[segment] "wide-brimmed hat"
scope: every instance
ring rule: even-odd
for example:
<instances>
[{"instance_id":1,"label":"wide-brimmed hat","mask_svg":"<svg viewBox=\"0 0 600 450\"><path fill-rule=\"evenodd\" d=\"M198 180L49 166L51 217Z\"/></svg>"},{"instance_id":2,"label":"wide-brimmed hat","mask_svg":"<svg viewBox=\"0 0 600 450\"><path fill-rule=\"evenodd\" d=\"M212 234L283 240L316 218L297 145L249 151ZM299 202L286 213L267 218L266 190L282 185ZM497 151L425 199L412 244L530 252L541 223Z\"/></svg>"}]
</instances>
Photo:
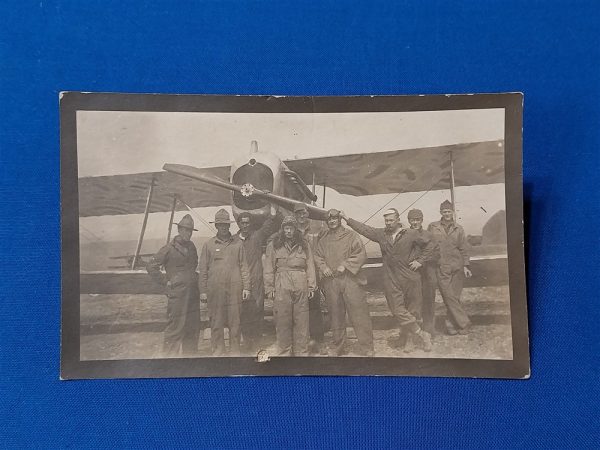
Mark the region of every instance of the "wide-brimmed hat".
<instances>
[{"instance_id":1,"label":"wide-brimmed hat","mask_svg":"<svg viewBox=\"0 0 600 450\"><path fill-rule=\"evenodd\" d=\"M210 222L210 223L219 224L229 224L233 223L227 210L223 209L220 209L215 215L215 220Z\"/></svg>"},{"instance_id":2,"label":"wide-brimmed hat","mask_svg":"<svg viewBox=\"0 0 600 450\"><path fill-rule=\"evenodd\" d=\"M186 214L180 221L176 226L181 227L189 229L194 231L198 231L198 230L194 228L194 222L192 217L188 214Z\"/></svg>"}]
</instances>

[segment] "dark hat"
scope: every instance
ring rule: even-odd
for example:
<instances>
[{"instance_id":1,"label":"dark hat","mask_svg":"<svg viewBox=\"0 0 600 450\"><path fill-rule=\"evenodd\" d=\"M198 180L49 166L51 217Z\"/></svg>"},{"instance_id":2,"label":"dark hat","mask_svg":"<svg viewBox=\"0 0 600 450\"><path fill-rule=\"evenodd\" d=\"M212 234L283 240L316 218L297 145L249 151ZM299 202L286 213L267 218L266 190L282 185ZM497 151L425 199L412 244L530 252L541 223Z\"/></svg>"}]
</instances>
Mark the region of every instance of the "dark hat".
<instances>
[{"instance_id":1,"label":"dark hat","mask_svg":"<svg viewBox=\"0 0 600 450\"><path fill-rule=\"evenodd\" d=\"M297 203L294 207L294 212L305 211L309 210L308 209L307 206L303 203Z\"/></svg>"},{"instance_id":2,"label":"dark hat","mask_svg":"<svg viewBox=\"0 0 600 450\"><path fill-rule=\"evenodd\" d=\"M453 209L453 205L450 201L446 200L445 201L441 203L440 207L440 211L446 209Z\"/></svg>"},{"instance_id":3,"label":"dark hat","mask_svg":"<svg viewBox=\"0 0 600 450\"><path fill-rule=\"evenodd\" d=\"M230 220L230 216L227 210L223 209L220 209L215 215L215 220L209 223L220 224L230 224L234 222Z\"/></svg>"},{"instance_id":4,"label":"dark hat","mask_svg":"<svg viewBox=\"0 0 600 450\"><path fill-rule=\"evenodd\" d=\"M198 231L198 230L194 228L194 222L191 216L192 215L187 214L179 221L181 222L177 223L178 227L181 227L193 230L194 231Z\"/></svg>"},{"instance_id":5,"label":"dark hat","mask_svg":"<svg viewBox=\"0 0 600 450\"><path fill-rule=\"evenodd\" d=\"M340 211L336 209L330 209L327 213L327 217L339 217L340 215Z\"/></svg>"},{"instance_id":6,"label":"dark hat","mask_svg":"<svg viewBox=\"0 0 600 450\"><path fill-rule=\"evenodd\" d=\"M246 211L244 211L238 215L237 220L238 223L241 223L242 219L247 218L248 218L251 223L252 221L252 214Z\"/></svg>"},{"instance_id":7,"label":"dark hat","mask_svg":"<svg viewBox=\"0 0 600 450\"><path fill-rule=\"evenodd\" d=\"M407 216L409 220L412 219L418 218L422 219L423 218L423 214L421 210L417 209L412 209L408 212L408 216Z\"/></svg>"},{"instance_id":8,"label":"dark hat","mask_svg":"<svg viewBox=\"0 0 600 450\"><path fill-rule=\"evenodd\" d=\"M284 218L281 225L282 230L284 226L289 225L294 226L296 229L298 226L298 224L295 217L290 215Z\"/></svg>"}]
</instances>

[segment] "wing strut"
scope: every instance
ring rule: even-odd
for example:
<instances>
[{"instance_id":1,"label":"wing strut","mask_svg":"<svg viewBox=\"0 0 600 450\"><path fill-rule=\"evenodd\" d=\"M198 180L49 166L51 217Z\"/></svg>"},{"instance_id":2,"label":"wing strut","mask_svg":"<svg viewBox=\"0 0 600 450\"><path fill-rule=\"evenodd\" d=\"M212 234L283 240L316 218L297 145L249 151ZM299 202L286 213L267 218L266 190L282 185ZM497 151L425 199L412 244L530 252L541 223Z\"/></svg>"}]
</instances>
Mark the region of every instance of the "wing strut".
<instances>
[{"instance_id":1,"label":"wing strut","mask_svg":"<svg viewBox=\"0 0 600 450\"><path fill-rule=\"evenodd\" d=\"M316 196L316 177L314 171L312 173L312 190L313 198L317 197ZM313 200L312 203L314 205L317 203Z\"/></svg>"},{"instance_id":2,"label":"wing strut","mask_svg":"<svg viewBox=\"0 0 600 450\"><path fill-rule=\"evenodd\" d=\"M143 240L146 227L153 194L155 185L155 178L153 175L150 185L147 199L144 213L144 217L141 230L136 249L131 265L131 270L134 270L139 256Z\"/></svg>"},{"instance_id":3,"label":"wing strut","mask_svg":"<svg viewBox=\"0 0 600 450\"><path fill-rule=\"evenodd\" d=\"M177 201L177 196L175 193L173 196L173 200L170 217L168 227L168 231L167 236L166 243L167 245L170 241L174 217Z\"/></svg>"},{"instance_id":4,"label":"wing strut","mask_svg":"<svg viewBox=\"0 0 600 450\"><path fill-rule=\"evenodd\" d=\"M454 167L454 163L453 152L449 151L450 164L451 176L450 190L452 207L453 209L454 215L456 215L455 196L455 188ZM456 216L455 219L456 221Z\"/></svg>"}]
</instances>

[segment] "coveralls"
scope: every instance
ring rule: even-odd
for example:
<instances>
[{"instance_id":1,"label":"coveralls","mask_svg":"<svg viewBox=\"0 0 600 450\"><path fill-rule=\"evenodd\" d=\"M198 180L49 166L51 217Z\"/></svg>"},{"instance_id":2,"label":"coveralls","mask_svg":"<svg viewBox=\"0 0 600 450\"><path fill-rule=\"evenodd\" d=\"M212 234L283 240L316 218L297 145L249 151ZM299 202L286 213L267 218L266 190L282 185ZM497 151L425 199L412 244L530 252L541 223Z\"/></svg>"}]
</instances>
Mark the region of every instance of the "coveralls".
<instances>
[{"instance_id":1,"label":"coveralls","mask_svg":"<svg viewBox=\"0 0 600 450\"><path fill-rule=\"evenodd\" d=\"M419 271L421 275L422 289L422 304L421 315L423 323L421 328L430 333L434 333L435 317L435 294L437 285L436 276L436 270L439 258L439 246L430 232L422 228L416 230L427 237L425 238L434 241L434 248L430 260L426 261Z\"/></svg>"},{"instance_id":2,"label":"coveralls","mask_svg":"<svg viewBox=\"0 0 600 450\"><path fill-rule=\"evenodd\" d=\"M327 234L320 238L315 251L315 262L319 270L322 284L331 317L331 326L333 337L333 347L336 355L343 355L346 338L346 312L357 336L359 347L359 353L366 355L372 355L374 349L372 325L365 293L363 287L367 282L361 268L368 258L362 242L357 233L340 226L337 230L328 230ZM334 277L325 277L324 272L327 267L334 272ZM340 266L345 266L345 271L340 274L335 270Z\"/></svg>"},{"instance_id":3,"label":"coveralls","mask_svg":"<svg viewBox=\"0 0 600 450\"><path fill-rule=\"evenodd\" d=\"M421 278L419 273L410 269L409 263L415 260L423 264L431 258L434 251L434 242L416 230L410 229L401 229L395 237L384 228L374 228L349 218L347 222L349 226L359 233L380 245L383 261L384 277L384 291L389 308L401 327L410 327L413 331L417 331L416 321L420 318L420 314L422 302Z\"/></svg>"},{"instance_id":4,"label":"coveralls","mask_svg":"<svg viewBox=\"0 0 600 450\"><path fill-rule=\"evenodd\" d=\"M211 343L213 355L225 355L224 327L229 327L229 337L230 353L236 355L240 353L240 318L242 298L242 290L250 290L250 279L242 241L236 236L229 234L227 238L221 239L215 236L206 242L202 249L199 266L199 288L200 294L206 294L208 298L208 305L211 327Z\"/></svg>"},{"instance_id":5,"label":"coveralls","mask_svg":"<svg viewBox=\"0 0 600 450\"><path fill-rule=\"evenodd\" d=\"M276 325L276 332L279 354L283 356L308 356L309 326L308 297L310 291L316 290L315 267L311 248L306 241L284 241L278 248L276 244L280 241L277 237L267 245L266 256L264 263L264 276L265 290L267 294L274 292L274 309Z\"/></svg>"},{"instance_id":6,"label":"coveralls","mask_svg":"<svg viewBox=\"0 0 600 450\"><path fill-rule=\"evenodd\" d=\"M440 293L448 311L448 317L454 326L462 329L470 326L470 321L460 301L464 279L464 267L469 265L468 243L463 228L453 221L448 223L438 221L430 224L428 230L439 245L440 258L436 266L435 275Z\"/></svg>"},{"instance_id":7,"label":"coveralls","mask_svg":"<svg viewBox=\"0 0 600 450\"><path fill-rule=\"evenodd\" d=\"M243 244L245 255L250 277L251 285L251 297L247 300L242 302L241 321L241 333L245 343L248 347L250 351L255 351L262 335L264 316L264 300L263 265L262 260L264 247L268 239L280 226L283 218L281 214L278 215L267 218L261 227L255 230L251 230L248 236L244 238L238 231L238 236Z\"/></svg>"},{"instance_id":8,"label":"coveralls","mask_svg":"<svg viewBox=\"0 0 600 450\"><path fill-rule=\"evenodd\" d=\"M167 325L164 331L163 352L169 356L177 356L182 351L184 355L197 353L200 324L200 308L196 269L198 261L197 251L193 242L183 240L180 236L176 236L171 242L160 249L147 266L147 271L153 280L165 287L165 293L167 297ZM161 272L161 266L165 269L166 275Z\"/></svg>"},{"instance_id":9,"label":"coveralls","mask_svg":"<svg viewBox=\"0 0 600 450\"><path fill-rule=\"evenodd\" d=\"M324 336L326 328L324 315L322 306L323 300L321 291L318 288L314 293L313 297L308 300L309 308L309 330L310 338L323 346ZM318 242L322 233L314 234L310 233L310 225L303 229L299 228L303 237L309 244L314 255L314 253ZM320 286L318 270L316 271L317 283Z\"/></svg>"}]
</instances>

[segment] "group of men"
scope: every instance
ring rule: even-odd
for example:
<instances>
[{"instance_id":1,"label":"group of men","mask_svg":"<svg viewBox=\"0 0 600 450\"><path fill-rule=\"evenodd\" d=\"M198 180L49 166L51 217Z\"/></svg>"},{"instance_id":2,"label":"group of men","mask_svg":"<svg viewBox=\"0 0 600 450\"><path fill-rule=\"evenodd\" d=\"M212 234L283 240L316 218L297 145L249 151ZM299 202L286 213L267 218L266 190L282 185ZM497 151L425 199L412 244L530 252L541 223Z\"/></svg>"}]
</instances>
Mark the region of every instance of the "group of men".
<instances>
[{"instance_id":1,"label":"group of men","mask_svg":"<svg viewBox=\"0 0 600 450\"><path fill-rule=\"evenodd\" d=\"M360 234L380 245L383 262L384 293L390 310L399 323L400 345L410 352L416 344L431 352L435 318L434 308L435 296L438 287L447 308L446 330L450 334L467 334L471 324L460 301L463 279L470 276L466 237L462 227L455 222L452 204L446 201L440 205L441 220L430 224L427 230L423 229L423 213L415 209L408 213L410 228L403 227L397 209L384 211L385 228L374 228L348 217L341 210L329 209L326 220L327 228L312 234L306 204L296 203L294 214L286 217L272 209L271 216L257 227L253 222L254 216L244 212L237 217L239 230L235 235L230 232L231 218L224 208L216 213L214 223L218 233L205 243L199 256L191 239L194 223L190 215L185 215L178 224L178 235L155 255L147 267L150 276L165 287L167 298L167 326L164 333L164 353L170 356L191 355L197 353L200 328L200 301L209 305L212 356L241 355L242 341L245 354L256 354L262 344L265 297L273 301L277 354L281 356L305 356L311 354L342 356L348 352L346 333L348 319L358 338L353 350L357 355L374 356L373 330L365 290L367 281L362 269L368 258ZM332 338L328 350L323 342L326 330L331 331ZM229 329L229 350L225 344L225 328Z\"/></svg>"}]
</instances>

